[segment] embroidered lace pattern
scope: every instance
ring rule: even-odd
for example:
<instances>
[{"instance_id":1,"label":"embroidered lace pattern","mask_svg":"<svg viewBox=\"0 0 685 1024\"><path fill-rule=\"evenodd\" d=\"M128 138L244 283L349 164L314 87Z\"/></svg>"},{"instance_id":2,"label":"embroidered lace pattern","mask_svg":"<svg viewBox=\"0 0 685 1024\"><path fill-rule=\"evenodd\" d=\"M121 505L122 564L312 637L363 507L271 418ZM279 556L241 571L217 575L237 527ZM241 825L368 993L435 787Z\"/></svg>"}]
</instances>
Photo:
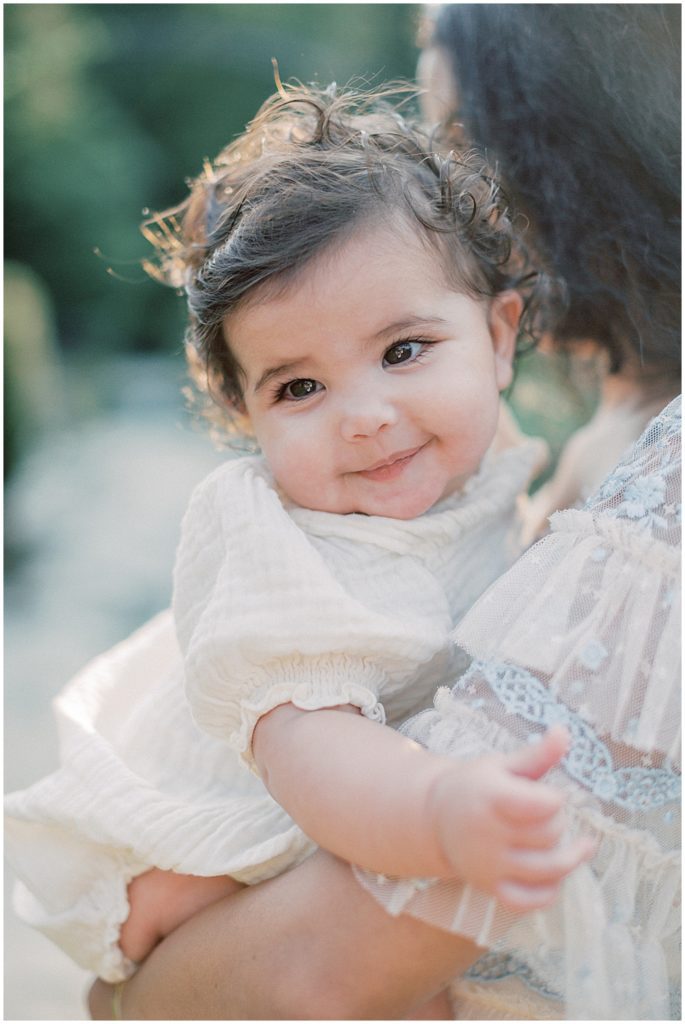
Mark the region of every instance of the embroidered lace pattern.
<instances>
[{"instance_id":1,"label":"embroidered lace pattern","mask_svg":"<svg viewBox=\"0 0 685 1024\"><path fill-rule=\"evenodd\" d=\"M523 983L570 1019L679 1019L680 929L680 646L681 406L678 398L658 416L582 510L558 512L550 519L551 531L486 592L455 630L455 640L474 660L453 689L441 688L432 708L406 723L402 731L438 754L469 758L534 742L553 723L562 722L572 735L571 751L547 779L567 793L567 833L593 835L598 847L594 859L567 878L556 906L518 919L490 898L458 880L393 880L358 872L360 880L391 913L409 913L432 924L466 936L490 950L468 973L482 997L488 985L496 985L500 1002L508 979Z\"/></svg>"},{"instance_id":2,"label":"embroidered lace pattern","mask_svg":"<svg viewBox=\"0 0 685 1024\"><path fill-rule=\"evenodd\" d=\"M529 987L545 997L554 1000L561 1000L561 994L547 987L530 966L510 953L491 952L486 954L477 961L464 975L465 979L483 982L499 981L511 977L517 977Z\"/></svg>"},{"instance_id":3,"label":"embroidered lace pattern","mask_svg":"<svg viewBox=\"0 0 685 1024\"><path fill-rule=\"evenodd\" d=\"M672 772L657 768L637 767L616 769L610 751L579 713L575 713L555 698L545 686L529 672L515 666L474 661L454 690L466 693L466 700L476 707L482 706L482 701L468 696L473 679L484 678L506 711L536 725L548 727L555 724L563 724L569 730L572 740L570 751L563 761L564 768L570 776L601 799L631 810L646 810L677 801L680 794L680 777ZM538 738L538 733L530 732L528 739L534 743Z\"/></svg>"}]
</instances>

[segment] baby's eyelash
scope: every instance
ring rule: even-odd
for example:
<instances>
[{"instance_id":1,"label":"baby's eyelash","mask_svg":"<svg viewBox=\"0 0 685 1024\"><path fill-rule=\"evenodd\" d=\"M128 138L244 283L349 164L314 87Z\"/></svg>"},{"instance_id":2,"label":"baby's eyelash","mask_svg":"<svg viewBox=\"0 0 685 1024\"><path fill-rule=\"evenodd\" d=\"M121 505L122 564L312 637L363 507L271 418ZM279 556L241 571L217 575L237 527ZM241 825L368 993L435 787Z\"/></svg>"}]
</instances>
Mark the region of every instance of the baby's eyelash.
<instances>
[{"instance_id":1,"label":"baby's eyelash","mask_svg":"<svg viewBox=\"0 0 685 1024\"><path fill-rule=\"evenodd\" d=\"M405 343L415 343L427 347L437 344L437 339L417 336L411 336L413 337L399 338L394 342L394 345L399 345Z\"/></svg>"},{"instance_id":2,"label":"baby's eyelash","mask_svg":"<svg viewBox=\"0 0 685 1024\"><path fill-rule=\"evenodd\" d=\"M271 402L275 404L276 403L284 398L286 388L292 381L287 381L276 384L270 391Z\"/></svg>"}]
</instances>

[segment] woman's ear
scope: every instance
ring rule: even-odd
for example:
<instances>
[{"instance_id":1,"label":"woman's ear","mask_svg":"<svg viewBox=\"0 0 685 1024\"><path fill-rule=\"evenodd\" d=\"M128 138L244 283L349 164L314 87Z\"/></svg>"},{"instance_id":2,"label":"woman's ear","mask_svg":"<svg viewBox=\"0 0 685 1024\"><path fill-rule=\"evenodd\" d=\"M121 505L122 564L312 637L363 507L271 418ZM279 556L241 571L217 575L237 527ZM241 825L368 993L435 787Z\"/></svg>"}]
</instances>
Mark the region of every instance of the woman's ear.
<instances>
[{"instance_id":1,"label":"woman's ear","mask_svg":"<svg viewBox=\"0 0 685 1024\"><path fill-rule=\"evenodd\" d=\"M498 294L491 301L488 314L488 322L494 351L497 388L502 391L510 385L513 378L513 362L520 318L523 308L523 297L513 289Z\"/></svg>"}]
</instances>

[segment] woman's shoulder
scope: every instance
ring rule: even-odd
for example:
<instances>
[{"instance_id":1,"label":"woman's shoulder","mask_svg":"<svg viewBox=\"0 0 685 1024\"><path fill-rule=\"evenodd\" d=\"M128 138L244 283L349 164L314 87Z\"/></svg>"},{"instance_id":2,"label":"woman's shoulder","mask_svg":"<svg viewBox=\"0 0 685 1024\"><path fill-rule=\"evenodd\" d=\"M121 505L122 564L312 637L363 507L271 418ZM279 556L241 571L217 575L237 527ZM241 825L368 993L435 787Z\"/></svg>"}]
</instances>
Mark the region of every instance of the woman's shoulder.
<instances>
[{"instance_id":1,"label":"woman's shoulder","mask_svg":"<svg viewBox=\"0 0 685 1024\"><path fill-rule=\"evenodd\" d=\"M621 521L633 530L672 546L679 546L682 508L681 496L681 398L680 395L650 422L643 433L586 504L585 509L596 522L599 518Z\"/></svg>"}]
</instances>

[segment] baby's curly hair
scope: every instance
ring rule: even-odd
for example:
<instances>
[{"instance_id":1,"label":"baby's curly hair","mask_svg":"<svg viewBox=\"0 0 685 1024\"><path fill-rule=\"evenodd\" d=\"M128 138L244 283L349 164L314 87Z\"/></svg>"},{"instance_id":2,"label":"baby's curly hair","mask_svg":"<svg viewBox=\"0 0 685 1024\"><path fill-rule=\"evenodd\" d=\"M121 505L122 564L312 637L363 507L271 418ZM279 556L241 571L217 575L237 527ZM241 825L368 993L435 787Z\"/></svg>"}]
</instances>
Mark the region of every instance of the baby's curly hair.
<instances>
[{"instance_id":1,"label":"baby's curly hair","mask_svg":"<svg viewBox=\"0 0 685 1024\"><path fill-rule=\"evenodd\" d=\"M145 263L147 271L165 283L186 291L189 315L185 341L191 376L205 400L205 414L226 428L242 428L241 370L231 353L223 322L255 289L268 283L280 288L329 245L344 242L358 227L398 217L413 226L423 241L439 251L449 286L477 297L491 297L511 287L520 290L526 301L520 337L529 345L539 332L543 279L533 268L508 207L507 199L482 157L473 150L441 152L441 140L407 118L406 111L417 95L414 87L400 82L376 91L281 84L277 77L278 91L265 102L244 132L193 180L189 197L181 206L149 218L141 230L157 249L157 261Z\"/></svg>"}]
</instances>

